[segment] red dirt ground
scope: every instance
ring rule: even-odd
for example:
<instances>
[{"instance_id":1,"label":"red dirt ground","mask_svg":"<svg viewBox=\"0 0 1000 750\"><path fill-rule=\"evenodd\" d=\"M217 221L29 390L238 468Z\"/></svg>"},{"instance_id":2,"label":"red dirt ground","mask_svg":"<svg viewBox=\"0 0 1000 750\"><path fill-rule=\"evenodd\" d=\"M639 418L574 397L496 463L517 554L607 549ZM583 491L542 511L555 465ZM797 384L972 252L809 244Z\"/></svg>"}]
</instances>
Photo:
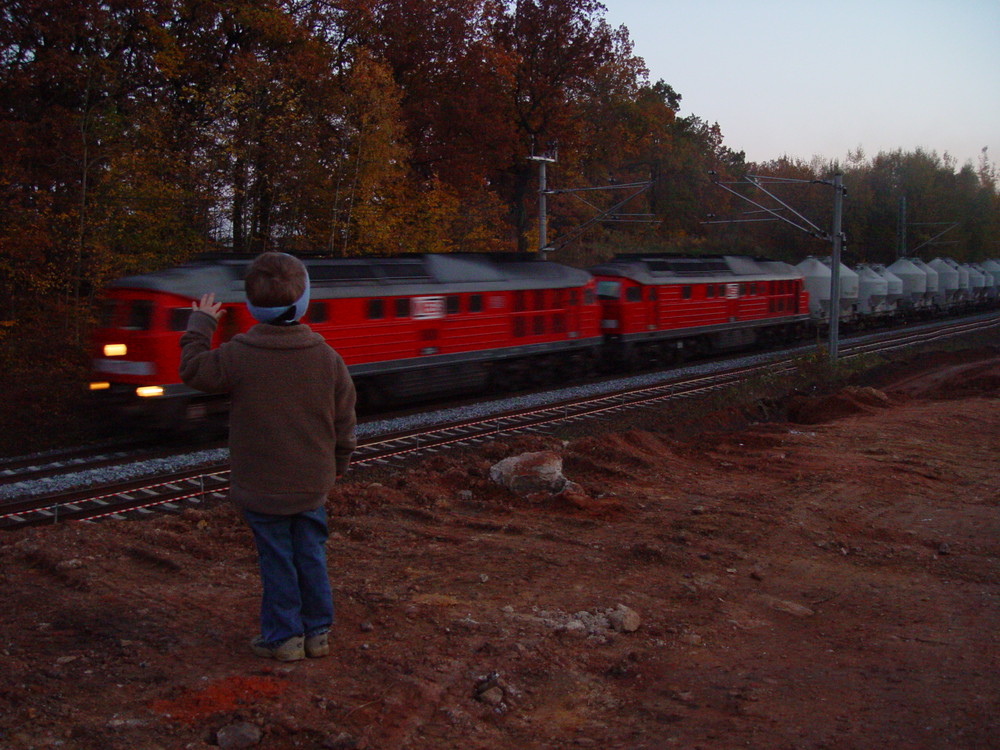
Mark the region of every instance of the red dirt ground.
<instances>
[{"instance_id":1,"label":"red dirt ground","mask_svg":"<svg viewBox=\"0 0 1000 750\"><path fill-rule=\"evenodd\" d=\"M258 583L250 535L227 505L138 521L79 524L7 533L0 538L0 656L0 747L137 750L256 746L262 748L491 748L994 748L1000 746L1000 481L1000 360L995 351L941 356L831 396L791 401L788 421L677 440L662 432L591 423L589 437L528 437L439 456L410 467L352 474L332 495L329 560L338 614L331 657L285 665L259 660L246 647L255 630ZM519 498L489 482L489 467L506 456L545 449L563 456L565 476L584 487L585 496ZM637 630L612 629L607 614L622 603L639 615Z\"/></svg>"}]
</instances>

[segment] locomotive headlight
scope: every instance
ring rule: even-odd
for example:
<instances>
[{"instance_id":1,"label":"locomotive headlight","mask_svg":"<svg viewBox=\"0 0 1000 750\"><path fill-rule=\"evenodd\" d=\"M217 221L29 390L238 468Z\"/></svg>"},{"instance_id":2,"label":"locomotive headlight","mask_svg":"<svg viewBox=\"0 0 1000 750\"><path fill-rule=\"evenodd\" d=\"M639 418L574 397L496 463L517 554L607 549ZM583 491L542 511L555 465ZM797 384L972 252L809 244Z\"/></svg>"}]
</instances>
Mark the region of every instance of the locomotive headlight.
<instances>
[{"instance_id":1,"label":"locomotive headlight","mask_svg":"<svg viewBox=\"0 0 1000 750\"><path fill-rule=\"evenodd\" d=\"M127 346L124 344L106 344L103 348L104 356L108 357L123 356L127 354Z\"/></svg>"},{"instance_id":2,"label":"locomotive headlight","mask_svg":"<svg viewBox=\"0 0 1000 750\"><path fill-rule=\"evenodd\" d=\"M163 395L163 388L160 386L145 386L136 388L136 394L141 397L146 398L151 397L155 397Z\"/></svg>"},{"instance_id":3,"label":"locomotive headlight","mask_svg":"<svg viewBox=\"0 0 1000 750\"><path fill-rule=\"evenodd\" d=\"M110 382L90 382L89 385L89 390L94 391L99 390L110 389Z\"/></svg>"}]
</instances>

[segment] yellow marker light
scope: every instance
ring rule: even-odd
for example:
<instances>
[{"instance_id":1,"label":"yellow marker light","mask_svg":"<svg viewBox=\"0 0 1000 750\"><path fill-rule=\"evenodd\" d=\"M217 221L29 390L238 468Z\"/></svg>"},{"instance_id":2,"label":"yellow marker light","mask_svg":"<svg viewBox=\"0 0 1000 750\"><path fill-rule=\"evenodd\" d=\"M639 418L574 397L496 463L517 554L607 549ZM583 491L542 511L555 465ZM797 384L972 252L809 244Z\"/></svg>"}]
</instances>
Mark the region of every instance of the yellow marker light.
<instances>
[{"instance_id":1,"label":"yellow marker light","mask_svg":"<svg viewBox=\"0 0 1000 750\"><path fill-rule=\"evenodd\" d=\"M103 349L104 356L110 357L127 355L127 346L124 344L106 344Z\"/></svg>"},{"instance_id":2,"label":"yellow marker light","mask_svg":"<svg viewBox=\"0 0 1000 750\"><path fill-rule=\"evenodd\" d=\"M110 382L90 382L89 385L89 390L94 391L98 390L102 390L110 388Z\"/></svg>"},{"instance_id":3,"label":"yellow marker light","mask_svg":"<svg viewBox=\"0 0 1000 750\"><path fill-rule=\"evenodd\" d=\"M141 397L147 398L148 397L155 397L163 395L163 388L159 386L146 386L144 387L140 387L136 389L136 394Z\"/></svg>"}]
</instances>

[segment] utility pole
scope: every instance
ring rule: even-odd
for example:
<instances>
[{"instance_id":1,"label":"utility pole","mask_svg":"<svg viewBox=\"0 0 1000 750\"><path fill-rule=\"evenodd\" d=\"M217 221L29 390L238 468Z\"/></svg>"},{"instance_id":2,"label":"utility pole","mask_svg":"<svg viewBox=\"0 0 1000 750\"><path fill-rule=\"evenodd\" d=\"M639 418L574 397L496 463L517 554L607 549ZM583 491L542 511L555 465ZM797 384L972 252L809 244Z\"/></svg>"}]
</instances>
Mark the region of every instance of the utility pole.
<instances>
[{"instance_id":1,"label":"utility pole","mask_svg":"<svg viewBox=\"0 0 1000 750\"><path fill-rule=\"evenodd\" d=\"M897 233L897 258L902 258L906 256L906 235L907 237L906 224L907 219L906 216L907 206L906 195L902 194L899 200L899 207Z\"/></svg>"},{"instance_id":2,"label":"utility pole","mask_svg":"<svg viewBox=\"0 0 1000 750\"><path fill-rule=\"evenodd\" d=\"M538 258L545 261L552 248L548 247L547 238L547 196L546 165L557 161L556 156L542 155L544 156L528 156L529 161L536 161L539 166L539 235Z\"/></svg>"},{"instance_id":3,"label":"utility pole","mask_svg":"<svg viewBox=\"0 0 1000 750\"><path fill-rule=\"evenodd\" d=\"M843 242L842 225L843 197L843 177L841 173L835 173L832 184L834 189L833 223L831 235L832 245L831 306L829 336L829 356L832 362L836 362L838 356L839 342L839 318L841 290L840 277L841 254Z\"/></svg>"},{"instance_id":4,"label":"utility pole","mask_svg":"<svg viewBox=\"0 0 1000 750\"><path fill-rule=\"evenodd\" d=\"M618 183L605 186L549 190L547 184L546 164L557 162L557 149L550 144L550 150L541 156L530 156L527 160L539 163L539 236L538 257L542 260L547 260L547 254L556 250L578 237L588 228L594 224L605 219L619 221L626 223L656 223L652 214L617 214L619 209L653 185L652 181L629 183ZM576 197L585 192L608 190L635 190L608 208L602 209L582 199L591 209L598 211L596 215L562 238L557 247L549 246L547 238L547 195L572 194Z\"/></svg>"},{"instance_id":5,"label":"utility pole","mask_svg":"<svg viewBox=\"0 0 1000 750\"><path fill-rule=\"evenodd\" d=\"M843 198L846 193L842 173L836 173L832 180L812 180L746 175L745 181L764 193L779 205L778 209L753 200L728 186L738 184L720 182L715 171L709 173L715 184L777 220L783 221L814 237L832 242L831 275L831 304L829 330L829 358L835 362L838 355L839 342L840 278L841 253L844 239L842 229ZM831 232L825 232L807 218L764 187L764 183L809 184L820 184L832 186L834 190L833 223ZM702 222L707 224L726 223L736 223L741 220L713 220ZM781 209L793 215L794 219L782 214ZM760 218L748 218L741 221L760 221Z\"/></svg>"}]
</instances>

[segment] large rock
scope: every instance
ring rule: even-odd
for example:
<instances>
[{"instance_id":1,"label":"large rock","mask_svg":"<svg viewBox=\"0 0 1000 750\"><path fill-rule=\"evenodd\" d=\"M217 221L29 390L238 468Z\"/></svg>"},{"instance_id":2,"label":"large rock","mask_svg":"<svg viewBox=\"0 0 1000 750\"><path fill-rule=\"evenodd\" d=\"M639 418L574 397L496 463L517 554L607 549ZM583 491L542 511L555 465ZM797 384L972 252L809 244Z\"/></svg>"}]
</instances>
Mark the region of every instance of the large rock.
<instances>
[{"instance_id":1,"label":"large rock","mask_svg":"<svg viewBox=\"0 0 1000 750\"><path fill-rule=\"evenodd\" d=\"M491 467L490 472L491 480L520 495L526 495L539 492L558 493L565 488L567 481L562 472L562 456L552 451L541 451L506 458Z\"/></svg>"}]
</instances>

